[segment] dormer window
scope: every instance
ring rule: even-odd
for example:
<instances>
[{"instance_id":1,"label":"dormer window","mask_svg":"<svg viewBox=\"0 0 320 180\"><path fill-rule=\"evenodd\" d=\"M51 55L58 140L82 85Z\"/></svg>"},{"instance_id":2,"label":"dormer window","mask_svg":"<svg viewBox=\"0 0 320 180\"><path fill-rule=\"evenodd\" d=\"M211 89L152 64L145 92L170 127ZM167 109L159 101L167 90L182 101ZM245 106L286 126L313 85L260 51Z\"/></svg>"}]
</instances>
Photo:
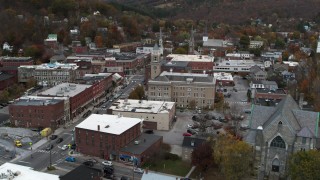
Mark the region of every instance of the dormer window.
<instances>
[{"instance_id":1,"label":"dormer window","mask_svg":"<svg viewBox=\"0 0 320 180\"><path fill-rule=\"evenodd\" d=\"M279 121L278 125L282 125L282 121Z\"/></svg>"}]
</instances>

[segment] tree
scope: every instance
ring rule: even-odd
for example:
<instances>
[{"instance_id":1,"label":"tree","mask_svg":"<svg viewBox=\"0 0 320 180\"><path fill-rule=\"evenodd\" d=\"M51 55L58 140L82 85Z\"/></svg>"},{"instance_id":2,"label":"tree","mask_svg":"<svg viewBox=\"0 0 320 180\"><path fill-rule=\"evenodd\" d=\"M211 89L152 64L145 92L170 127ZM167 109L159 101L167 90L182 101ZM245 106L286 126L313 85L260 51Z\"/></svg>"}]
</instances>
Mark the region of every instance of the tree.
<instances>
[{"instance_id":1,"label":"tree","mask_svg":"<svg viewBox=\"0 0 320 180\"><path fill-rule=\"evenodd\" d=\"M187 54L188 50L187 52L186 48L183 47L179 47L173 51L175 52L173 53L178 54Z\"/></svg>"},{"instance_id":2,"label":"tree","mask_svg":"<svg viewBox=\"0 0 320 180\"><path fill-rule=\"evenodd\" d=\"M192 109L195 109L196 105L196 101L195 100L191 100L189 103L189 107Z\"/></svg>"},{"instance_id":3,"label":"tree","mask_svg":"<svg viewBox=\"0 0 320 180\"><path fill-rule=\"evenodd\" d=\"M140 100L144 98L145 96L145 94L144 87L140 85L138 87L130 93L128 98L131 99L138 99Z\"/></svg>"},{"instance_id":4,"label":"tree","mask_svg":"<svg viewBox=\"0 0 320 180\"><path fill-rule=\"evenodd\" d=\"M293 154L289 161L289 175L293 180L304 179L319 179L318 175L320 172L319 163L320 165L320 152L315 150L312 150L308 151L299 151Z\"/></svg>"},{"instance_id":5,"label":"tree","mask_svg":"<svg viewBox=\"0 0 320 180\"><path fill-rule=\"evenodd\" d=\"M252 159L253 155L251 147L245 142L241 141L230 135L220 135L217 139L214 145L213 151L214 157L215 162L218 164L223 174L225 175L226 179L234 180L241 179L249 174L250 174L251 168Z\"/></svg>"},{"instance_id":6,"label":"tree","mask_svg":"<svg viewBox=\"0 0 320 180\"><path fill-rule=\"evenodd\" d=\"M3 90L0 94L0 102L8 102L9 100L9 94L8 90Z\"/></svg>"},{"instance_id":7,"label":"tree","mask_svg":"<svg viewBox=\"0 0 320 180\"><path fill-rule=\"evenodd\" d=\"M248 49L248 48L250 44L250 40L249 36L245 35L244 35L242 36L241 37L239 42L240 44L242 49Z\"/></svg>"},{"instance_id":8,"label":"tree","mask_svg":"<svg viewBox=\"0 0 320 180\"><path fill-rule=\"evenodd\" d=\"M192 163L194 165L199 166L202 171L206 171L208 167L209 167L214 163L213 158L213 150L211 144L208 142L207 142L200 145L194 149L191 155Z\"/></svg>"}]
</instances>

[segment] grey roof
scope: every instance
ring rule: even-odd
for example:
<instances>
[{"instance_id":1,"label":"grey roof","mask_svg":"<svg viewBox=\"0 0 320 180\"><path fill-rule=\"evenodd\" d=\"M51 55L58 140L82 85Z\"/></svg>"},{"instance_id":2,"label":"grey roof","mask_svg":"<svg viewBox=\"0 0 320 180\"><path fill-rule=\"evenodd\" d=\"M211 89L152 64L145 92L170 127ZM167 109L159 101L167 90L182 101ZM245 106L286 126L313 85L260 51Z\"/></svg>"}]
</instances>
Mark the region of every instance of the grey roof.
<instances>
[{"instance_id":1,"label":"grey roof","mask_svg":"<svg viewBox=\"0 0 320 180\"><path fill-rule=\"evenodd\" d=\"M193 137L184 137L182 145L183 147L194 148L195 148L202 144L206 142L206 139ZM191 145L191 142L195 143L194 144L194 146Z\"/></svg>"},{"instance_id":2,"label":"grey roof","mask_svg":"<svg viewBox=\"0 0 320 180\"><path fill-rule=\"evenodd\" d=\"M142 133L140 136L133 141L131 142L120 150L122 152L128 152L134 154L141 154L144 152L151 146L159 140L163 138L162 136L155 135L151 134L148 134ZM135 141L139 141L139 144L135 144Z\"/></svg>"},{"instance_id":3,"label":"grey roof","mask_svg":"<svg viewBox=\"0 0 320 180\"><path fill-rule=\"evenodd\" d=\"M205 82L212 83L214 78L215 77L210 76L204 77L190 76L179 76L171 75L173 76L169 75L165 75L163 76L159 76L153 81L163 81L167 82L172 81L185 81L189 78L192 78L193 80L193 82Z\"/></svg>"},{"instance_id":4,"label":"grey roof","mask_svg":"<svg viewBox=\"0 0 320 180\"><path fill-rule=\"evenodd\" d=\"M250 129L248 134L244 137L244 141L250 144L254 145L255 143L256 138L257 134L257 131L252 129Z\"/></svg>"},{"instance_id":5,"label":"grey roof","mask_svg":"<svg viewBox=\"0 0 320 180\"><path fill-rule=\"evenodd\" d=\"M255 65L250 68L250 72L255 73L260 72L258 71L262 71L262 70L259 66Z\"/></svg>"},{"instance_id":6,"label":"grey roof","mask_svg":"<svg viewBox=\"0 0 320 180\"><path fill-rule=\"evenodd\" d=\"M261 80L262 84L267 85L274 85L278 86L276 82L275 81L271 81L263 80L262 81Z\"/></svg>"},{"instance_id":7,"label":"grey roof","mask_svg":"<svg viewBox=\"0 0 320 180\"><path fill-rule=\"evenodd\" d=\"M302 137L312 138L314 135L310 130L308 127L305 127L301 129L297 134L297 136Z\"/></svg>"},{"instance_id":8,"label":"grey roof","mask_svg":"<svg viewBox=\"0 0 320 180\"><path fill-rule=\"evenodd\" d=\"M319 137L320 133L317 130L318 124L317 119L319 114L317 112L305 111L301 110L297 104L291 96L287 95L276 107L260 106L254 106L252 110L251 119L251 129L257 129L260 125L264 129L270 125L274 121L279 120L286 123L291 130L295 135L306 136L315 135ZM307 129L302 130L306 127Z\"/></svg>"}]
</instances>

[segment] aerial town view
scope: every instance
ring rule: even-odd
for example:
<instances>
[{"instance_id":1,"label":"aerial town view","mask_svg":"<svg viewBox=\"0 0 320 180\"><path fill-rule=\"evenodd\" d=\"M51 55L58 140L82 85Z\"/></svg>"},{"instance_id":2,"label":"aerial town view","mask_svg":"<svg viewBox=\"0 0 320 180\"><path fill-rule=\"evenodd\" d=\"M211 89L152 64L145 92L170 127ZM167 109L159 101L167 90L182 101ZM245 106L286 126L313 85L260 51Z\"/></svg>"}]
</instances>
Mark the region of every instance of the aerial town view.
<instances>
[{"instance_id":1,"label":"aerial town view","mask_svg":"<svg viewBox=\"0 0 320 180\"><path fill-rule=\"evenodd\" d=\"M198 180L320 180L320 0L110 0L0 0L0 180Z\"/></svg>"}]
</instances>

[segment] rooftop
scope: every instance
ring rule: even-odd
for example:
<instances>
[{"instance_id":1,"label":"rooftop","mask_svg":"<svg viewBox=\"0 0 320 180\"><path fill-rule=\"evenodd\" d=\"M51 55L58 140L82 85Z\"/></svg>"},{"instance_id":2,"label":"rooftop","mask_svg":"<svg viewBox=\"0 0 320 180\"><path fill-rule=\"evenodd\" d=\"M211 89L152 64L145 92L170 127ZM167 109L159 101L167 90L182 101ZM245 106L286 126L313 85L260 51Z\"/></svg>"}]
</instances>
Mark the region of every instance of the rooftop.
<instances>
[{"instance_id":1,"label":"rooftop","mask_svg":"<svg viewBox=\"0 0 320 180\"><path fill-rule=\"evenodd\" d=\"M170 110L174 107L175 103L174 102L156 101L137 100L131 99L121 100L121 99L113 103L113 105L109 108L112 109L114 111L128 111L140 113L168 113L168 110Z\"/></svg>"},{"instance_id":2,"label":"rooftop","mask_svg":"<svg viewBox=\"0 0 320 180\"><path fill-rule=\"evenodd\" d=\"M31 167L24 166L11 163L6 163L0 166L0 174L4 173L8 177L4 179L10 179L10 177L15 180L33 180L37 179L54 180L59 180L59 176L57 175L50 174L33 170ZM20 174L16 176L15 176L12 174L15 173Z\"/></svg>"},{"instance_id":3,"label":"rooftop","mask_svg":"<svg viewBox=\"0 0 320 180\"><path fill-rule=\"evenodd\" d=\"M60 180L73 180L77 179L79 180L81 179L86 180L95 178L96 179L100 179L100 178L102 175L101 169L91 168L88 167L84 165L81 165L76 168L72 170L65 175L60 178Z\"/></svg>"},{"instance_id":4,"label":"rooftop","mask_svg":"<svg viewBox=\"0 0 320 180\"><path fill-rule=\"evenodd\" d=\"M224 61L223 61L216 63L216 66L251 66L258 65L258 63L257 63L252 60L226 60ZM264 65L260 63L262 67Z\"/></svg>"},{"instance_id":5,"label":"rooftop","mask_svg":"<svg viewBox=\"0 0 320 180\"><path fill-rule=\"evenodd\" d=\"M1 60L7 62L12 61L22 61L20 62L27 61L32 61L34 60L30 57L12 57L4 56L6 57L1 57L0 59L3 59Z\"/></svg>"},{"instance_id":6,"label":"rooftop","mask_svg":"<svg viewBox=\"0 0 320 180\"><path fill-rule=\"evenodd\" d=\"M157 172L151 172L149 169L148 173L144 173L142 176L141 180L177 180L177 178L180 179L177 176L166 174L161 173Z\"/></svg>"},{"instance_id":7,"label":"rooftop","mask_svg":"<svg viewBox=\"0 0 320 180\"><path fill-rule=\"evenodd\" d=\"M87 129L87 130L98 131L98 126L100 126L100 131L106 133L118 135L122 134L124 132L137 124L141 123L142 120L137 118L133 118L123 117L119 115L96 114L95 114L92 114L82 122L76 126L76 128Z\"/></svg>"},{"instance_id":8,"label":"rooftop","mask_svg":"<svg viewBox=\"0 0 320 180\"><path fill-rule=\"evenodd\" d=\"M220 73L214 73L214 77L218 80L224 80L233 81L233 78L231 73L226 73L222 72Z\"/></svg>"},{"instance_id":9,"label":"rooftop","mask_svg":"<svg viewBox=\"0 0 320 180\"><path fill-rule=\"evenodd\" d=\"M78 66L76 64L72 63L64 64L56 62L54 63L46 63L39 65L25 65L18 67L21 68L32 68L40 70L43 69L70 69L74 70L78 68Z\"/></svg>"},{"instance_id":10,"label":"rooftop","mask_svg":"<svg viewBox=\"0 0 320 180\"><path fill-rule=\"evenodd\" d=\"M282 89L271 90L268 88L263 88L265 89L259 88L256 89L257 93L262 93L277 94L286 94L286 92Z\"/></svg>"},{"instance_id":11,"label":"rooftop","mask_svg":"<svg viewBox=\"0 0 320 180\"><path fill-rule=\"evenodd\" d=\"M20 99L14 102L13 105L26 106L40 106L51 105L56 104L62 101L60 98L60 100L58 99L38 99L28 98L30 99L25 98L21 99L20 97Z\"/></svg>"},{"instance_id":12,"label":"rooftop","mask_svg":"<svg viewBox=\"0 0 320 180\"><path fill-rule=\"evenodd\" d=\"M184 82L186 81L196 83L215 83L215 78L206 74L188 73L180 73L163 71L156 79L148 81L151 82L155 82L159 81L168 82L172 81L179 82Z\"/></svg>"},{"instance_id":13,"label":"rooftop","mask_svg":"<svg viewBox=\"0 0 320 180\"><path fill-rule=\"evenodd\" d=\"M91 85L78 84L68 83L64 83L57 85L38 94L41 96L57 96L72 97L91 87Z\"/></svg>"},{"instance_id":14,"label":"rooftop","mask_svg":"<svg viewBox=\"0 0 320 180\"><path fill-rule=\"evenodd\" d=\"M145 151L151 146L158 141L158 140L164 138L161 136L150 134L148 134L142 133L140 136L121 149L122 152L129 152L133 154L141 154ZM139 142L137 145L136 142L139 141Z\"/></svg>"},{"instance_id":15,"label":"rooftop","mask_svg":"<svg viewBox=\"0 0 320 180\"><path fill-rule=\"evenodd\" d=\"M211 57L207 55L194 55L178 54L170 54L166 57L171 59L171 61L183 61L200 62L212 62L214 61L214 57Z\"/></svg>"}]
</instances>

